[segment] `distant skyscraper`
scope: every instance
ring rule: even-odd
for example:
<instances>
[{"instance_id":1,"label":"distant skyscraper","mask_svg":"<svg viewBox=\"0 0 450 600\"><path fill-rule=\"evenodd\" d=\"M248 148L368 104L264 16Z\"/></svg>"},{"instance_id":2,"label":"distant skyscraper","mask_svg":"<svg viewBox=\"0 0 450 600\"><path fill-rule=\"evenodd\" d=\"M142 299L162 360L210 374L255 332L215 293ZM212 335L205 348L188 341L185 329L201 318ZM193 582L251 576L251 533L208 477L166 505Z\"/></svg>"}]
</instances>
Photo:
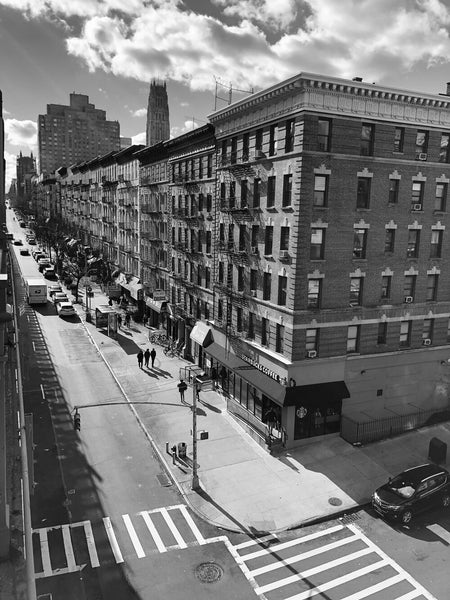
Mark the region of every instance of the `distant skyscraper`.
<instances>
[{"instance_id":1,"label":"distant skyscraper","mask_svg":"<svg viewBox=\"0 0 450 600\"><path fill-rule=\"evenodd\" d=\"M132 138L130 137L120 137L120 149L125 149L131 146L132 144Z\"/></svg>"},{"instance_id":2,"label":"distant skyscraper","mask_svg":"<svg viewBox=\"0 0 450 600\"><path fill-rule=\"evenodd\" d=\"M106 121L106 111L100 109L96 109L94 104L90 103L87 95L72 93L70 97L70 105L47 104L47 115L38 115L39 173L50 174L63 165L67 166L92 159L98 156L120 149L120 126L118 121Z\"/></svg>"},{"instance_id":3,"label":"distant skyscraper","mask_svg":"<svg viewBox=\"0 0 450 600\"><path fill-rule=\"evenodd\" d=\"M31 196L31 175L36 174L36 168L35 159L32 152L30 156L23 156L21 151L16 160L17 196L19 203L23 201L29 201Z\"/></svg>"},{"instance_id":4,"label":"distant skyscraper","mask_svg":"<svg viewBox=\"0 0 450 600\"><path fill-rule=\"evenodd\" d=\"M166 82L161 83L155 80L151 80L148 102L146 136L146 145L150 146L162 141L170 139L170 132L169 111L167 91L166 86Z\"/></svg>"}]
</instances>

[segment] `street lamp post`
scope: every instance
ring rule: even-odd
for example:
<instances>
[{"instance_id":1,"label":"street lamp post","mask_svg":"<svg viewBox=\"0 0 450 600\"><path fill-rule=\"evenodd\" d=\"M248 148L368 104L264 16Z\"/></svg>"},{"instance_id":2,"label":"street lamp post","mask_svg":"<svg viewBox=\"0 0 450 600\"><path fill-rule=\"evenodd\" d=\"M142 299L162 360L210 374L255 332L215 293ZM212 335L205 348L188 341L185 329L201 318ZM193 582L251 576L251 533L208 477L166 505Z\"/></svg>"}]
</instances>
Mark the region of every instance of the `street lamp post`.
<instances>
[{"instance_id":1,"label":"street lamp post","mask_svg":"<svg viewBox=\"0 0 450 600\"><path fill-rule=\"evenodd\" d=\"M192 481L191 488L193 491L197 491L200 489L200 485L198 476L197 453L197 392L199 383L196 376L194 376L193 381L193 403L192 407L193 415L193 424L192 428L193 442L193 460Z\"/></svg>"}]
</instances>

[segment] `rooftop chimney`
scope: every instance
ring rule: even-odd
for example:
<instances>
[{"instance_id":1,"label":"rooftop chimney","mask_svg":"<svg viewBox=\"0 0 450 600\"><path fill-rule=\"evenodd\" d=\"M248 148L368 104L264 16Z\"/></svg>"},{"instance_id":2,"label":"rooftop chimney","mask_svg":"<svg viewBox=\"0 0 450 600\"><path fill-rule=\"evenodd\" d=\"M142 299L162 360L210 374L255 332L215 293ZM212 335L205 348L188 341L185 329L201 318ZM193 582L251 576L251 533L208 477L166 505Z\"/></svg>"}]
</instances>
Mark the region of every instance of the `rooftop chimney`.
<instances>
[{"instance_id":1,"label":"rooftop chimney","mask_svg":"<svg viewBox=\"0 0 450 600\"><path fill-rule=\"evenodd\" d=\"M362 82L363 80L363 78L361 77L356 77L352 78L352 81L358 82Z\"/></svg>"}]
</instances>

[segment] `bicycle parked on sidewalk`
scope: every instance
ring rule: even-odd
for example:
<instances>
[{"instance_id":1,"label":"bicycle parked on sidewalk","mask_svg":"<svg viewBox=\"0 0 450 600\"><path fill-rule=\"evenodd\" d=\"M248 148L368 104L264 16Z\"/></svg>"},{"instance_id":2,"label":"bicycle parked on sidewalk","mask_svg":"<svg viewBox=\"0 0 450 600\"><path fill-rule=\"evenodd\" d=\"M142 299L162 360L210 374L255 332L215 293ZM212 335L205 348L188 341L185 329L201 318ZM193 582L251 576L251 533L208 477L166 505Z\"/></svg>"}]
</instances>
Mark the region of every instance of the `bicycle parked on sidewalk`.
<instances>
[{"instance_id":1,"label":"bicycle parked on sidewalk","mask_svg":"<svg viewBox=\"0 0 450 600\"><path fill-rule=\"evenodd\" d=\"M149 341L152 343L156 344L163 345L167 342L167 337L164 333L154 332L149 334Z\"/></svg>"},{"instance_id":2,"label":"bicycle parked on sidewalk","mask_svg":"<svg viewBox=\"0 0 450 600\"><path fill-rule=\"evenodd\" d=\"M174 342L170 343L170 342L164 347L163 352L166 356L172 357L175 356L176 349L176 345Z\"/></svg>"}]
</instances>

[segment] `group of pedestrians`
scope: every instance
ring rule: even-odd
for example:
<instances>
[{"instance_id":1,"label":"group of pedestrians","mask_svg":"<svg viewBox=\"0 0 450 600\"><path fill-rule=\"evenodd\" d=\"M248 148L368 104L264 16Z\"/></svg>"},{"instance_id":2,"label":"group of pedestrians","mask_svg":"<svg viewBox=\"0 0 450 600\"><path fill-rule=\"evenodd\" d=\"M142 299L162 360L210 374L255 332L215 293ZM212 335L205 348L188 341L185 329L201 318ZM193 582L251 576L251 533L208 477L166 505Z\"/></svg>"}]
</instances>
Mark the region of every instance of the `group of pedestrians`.
<instances>
[{"instance_id":1,"label":"group of pedestrians","mask_svg":"<svg viewBox=\"0 0 450 600\"><path fill-rule=\"evenodd\" d=\"M145 367L149 369L149 362L151 358L151 367L154 368L154 364L156 356L156 351L153 347L151 351L147 348L144 353L141 349L139 351L137 355L138 364L139 368L143 368L143 363L145 363Z\"/></svg>"}]
</instances>

